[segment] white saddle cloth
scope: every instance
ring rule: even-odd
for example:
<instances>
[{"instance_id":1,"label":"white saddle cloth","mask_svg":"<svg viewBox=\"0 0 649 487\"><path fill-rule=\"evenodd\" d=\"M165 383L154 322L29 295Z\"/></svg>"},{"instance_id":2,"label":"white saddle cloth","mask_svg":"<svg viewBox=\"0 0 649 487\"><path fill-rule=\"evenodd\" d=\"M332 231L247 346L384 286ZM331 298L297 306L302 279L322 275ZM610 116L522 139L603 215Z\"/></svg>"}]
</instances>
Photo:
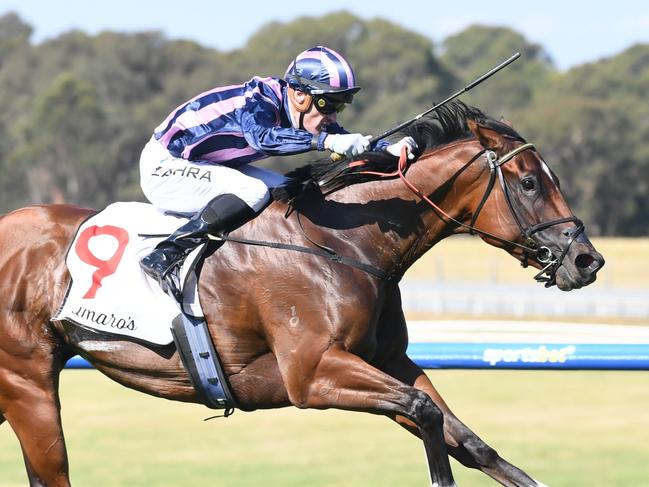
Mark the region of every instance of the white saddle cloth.
<instances>
[{"instance_id":1,"label":"white saddle cloth","mask_svg":"<svg viewBox=\"0 0 649 487\"><path fill-rule=\"evenodd\" d=\"M78 325L103 332L124 335L160 345L170 344L173 340L170 329L172 319L180 313L179 304L161 290L160 285L141 271L139 260L152 250L159 242L186 222L186 218L164 214L149 204L133 202L113 204L84 222L79 228L66 257L66 263L71 276L70 284L65 297L53 320L74 322ZM198 247L186 260L181 273L181 279L184 284L184 313L199 317L203 316L198 298L197 279L193 269L202 249Z\"/></svg>"}]
</instances>

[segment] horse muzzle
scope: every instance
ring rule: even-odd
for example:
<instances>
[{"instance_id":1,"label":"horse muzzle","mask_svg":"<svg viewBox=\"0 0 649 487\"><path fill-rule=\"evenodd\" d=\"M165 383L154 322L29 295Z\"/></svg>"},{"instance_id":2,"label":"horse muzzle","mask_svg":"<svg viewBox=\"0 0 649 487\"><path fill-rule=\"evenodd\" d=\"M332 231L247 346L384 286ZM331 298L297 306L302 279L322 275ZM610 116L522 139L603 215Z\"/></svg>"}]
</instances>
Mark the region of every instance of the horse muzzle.
<instances>
[{"instance_id":1,"label":"horse muzzle","mask_svg":"<svg viewBox=\"0 0 649 487\"><path fill-rule=\"evenodd\" d=\"M570 231L564 231L561 235L560 242L553 242L552 244L539 246L536 258L538 263L543 266L542 271L537 274L536 279L545 283L546 287L556 284L561 291L569 291L587 286L596 280L597 274L606 262L603 257L594 247L583 231L576 236L572 235Z\"/></svg>"}]
</instances>

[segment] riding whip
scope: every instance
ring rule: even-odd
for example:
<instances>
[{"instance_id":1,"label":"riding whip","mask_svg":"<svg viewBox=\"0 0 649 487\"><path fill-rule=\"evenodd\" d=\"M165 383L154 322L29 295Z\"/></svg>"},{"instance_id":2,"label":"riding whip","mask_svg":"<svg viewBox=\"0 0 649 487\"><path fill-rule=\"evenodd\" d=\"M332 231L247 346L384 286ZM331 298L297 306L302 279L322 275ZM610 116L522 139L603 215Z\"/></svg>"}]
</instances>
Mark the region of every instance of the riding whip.
<instances>
[{"instance_id":1,"label":"riding whip","mask_svg":"<svg viewBox=\"0 0 649 487\"><path fill-rule=\"evenodd\" d=\"M395 133L442 106L466 92L467 92L513 62L520 57L520 53L517 52L509 58L493 68L472 82L467 85L461 90L455 93L431 108L417 115L413 118L400 124L393 128L371 139L370 142L374 143Z\"/></svg>"},{"instance_id":2,"label":"riding whip","mask_svg":"<svg viewBox=\"0 0 649 487\"><path fill-rule=\"evenodd\" d=\"M509 58L487 72L444 100L425 111L387 131L370 139L371 144L375 143L380 140L390 136L421 118L430 113L478 85L492 76L497 72L509 65L520 57L520 53L517 52ZM342 154L332 153L330 157L333 162L338 162L344 157Z\"/></svg>"}]
</instances>

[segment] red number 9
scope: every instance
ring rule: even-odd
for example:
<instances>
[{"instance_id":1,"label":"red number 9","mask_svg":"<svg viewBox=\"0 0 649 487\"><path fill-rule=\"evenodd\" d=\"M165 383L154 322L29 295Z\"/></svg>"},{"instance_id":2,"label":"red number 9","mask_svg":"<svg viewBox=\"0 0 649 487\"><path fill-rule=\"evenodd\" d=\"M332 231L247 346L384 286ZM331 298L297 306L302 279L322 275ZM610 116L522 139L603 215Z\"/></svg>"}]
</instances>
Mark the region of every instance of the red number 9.
<instances>
[{"instance_id":1,"label":"red number 9","mask_svg":"<svg viewBox=\"0 0 649 487\"><path fill-rule=\"evenodd\" d=\"M92 277L92 285L83 297L83 299L91 299L95 297L97 290L101 287L103 279L115 272L129 240L128 232L122 228L109 225L99 227L94 225L85 229L79 236L75 247L75 251L82 261L92 266L97 268ZM118 242L118 246L114 254L107 260L100 259L91 252L88 245L91 238L100 235L109 235L115 238Z\"/></svg>"}]
</instances>

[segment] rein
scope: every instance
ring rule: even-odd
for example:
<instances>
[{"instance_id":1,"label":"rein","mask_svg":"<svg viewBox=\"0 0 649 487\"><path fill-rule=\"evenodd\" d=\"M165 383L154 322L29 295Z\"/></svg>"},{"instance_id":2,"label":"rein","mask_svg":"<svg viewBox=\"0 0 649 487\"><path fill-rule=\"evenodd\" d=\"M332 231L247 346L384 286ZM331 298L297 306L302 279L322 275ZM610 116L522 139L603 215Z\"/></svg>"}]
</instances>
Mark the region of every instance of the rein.
<instances>
[{"instance_id":1,"label":"rein","mask_svg":"<svg viewBox=\"0 0 649 487\"><path fill-rule=\"evenodd\" d=\"M462 228L468 229L470 234L477 234L523 250L522 266L527 267L531 255L541 264L547 264L533 278L538 282L544 282L546 288L556 284L556 274L573 242L584 230L584 224L574 216L557 219L524 227L512 201L511 194L502 171L502 166L522 152L529 149L536 150L533 143L525 143L499 158L495 152L488 149L479 152L468 162L471 164L484 154L490 167L490 178L483 196L468 225L450 215L429 198L405 176L408 167L407 150L404 146L401 152L396 170L390 173L362 171L361 174L377 176L382 178L399 177L410 190L422 200L429 204L437 216L444 221L451 222ZM257 241L225 235L221 236L210 236L212 240L226 241L248 245L295 251L325 258L332 261L353 267L388 282L398 282L403 275L398 266L389 273L364 262L338 254L335 250L318 243L311 239L307 234L300 219L300 213L295 210L300 230L307 240L317 247L313 248L278 242ZM500 237L489 232L477 228L475 224L495 185L496 178L498 179L510 211L520 230L524 243L520 243ZM543 246L534 238L534 234L558 224L575 222L575 230L565 234L572 237L557 259L549 247Z\"/></svg>"},{"instance_id":2,"label":"rein","mask_svg":"<svg viewBox=\"0 0 649 487\"><path fill-rule=\"evenodd\" d=\"M470 224L466 224L451 216L429 198L407 178L405 173L408 167L407 149L403 146L399 159L396 171L389 173L383 173L367 171L362 173L386 178L398 176L411 191L421 199L430 205L439 218L448 222L452 222L460 227L468 229L470 234L477 234L523 250L522 266L527 268L529 256L533 255L540 264L547 264L533 278L538 282L544 282L546 288L556 284L556 274L573 242L584 230L584 225L579 219L573 216L540 223L525 228L515 209L508 186L504 177L501 167L520 153L528 149L535 149L535 145L531 143L525 143L499 158L494 151L486 149L475 155L469 162L470 165L483 154L486 156L490 169L490 179L482 199L472 217ZM523 244L499 237L489 232L477 228L475 224L494 187L497 178L500 184L510 211L518 226L525 243ZM549 248L541 245L534 237L535 233L561 223L575 222L575 229L570 235L571 239L557 259Z\"/></svg>"}]
</instances>

